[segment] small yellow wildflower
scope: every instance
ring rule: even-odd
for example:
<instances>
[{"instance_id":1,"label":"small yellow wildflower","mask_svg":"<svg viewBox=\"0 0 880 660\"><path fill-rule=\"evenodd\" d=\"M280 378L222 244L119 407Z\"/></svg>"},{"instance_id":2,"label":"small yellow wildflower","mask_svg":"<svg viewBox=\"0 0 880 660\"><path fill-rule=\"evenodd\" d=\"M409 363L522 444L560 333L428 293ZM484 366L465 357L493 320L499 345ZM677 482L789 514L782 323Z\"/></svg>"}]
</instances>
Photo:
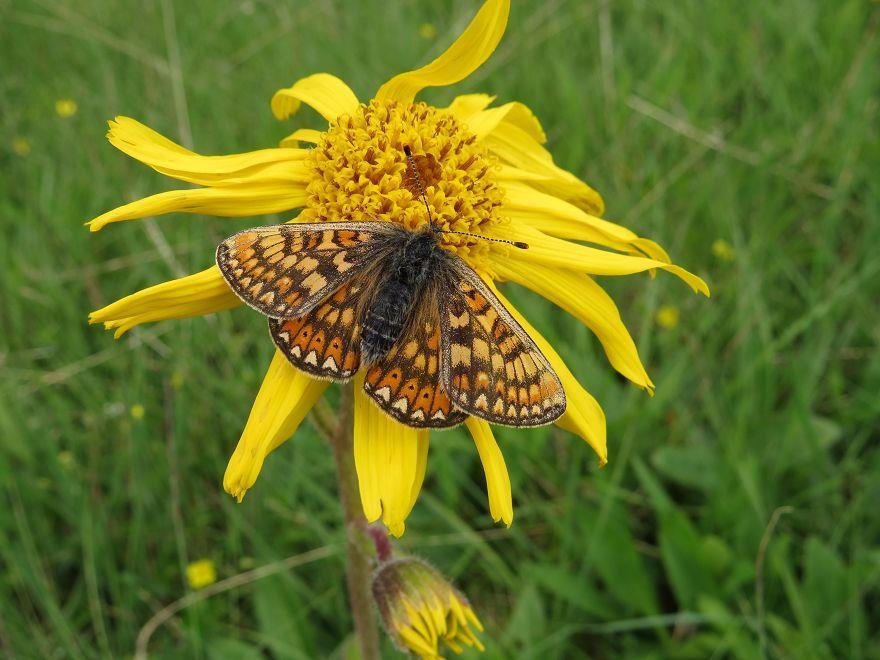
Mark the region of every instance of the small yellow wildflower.
<instances>
[{"instance_id":1,"label":"small yellow wildflower","mask_svg":"<svg viewBox=\"0 0 880 660\"><path fill-rule=\"evenodd\" d=\"M76 114L78 107L77 103L73 99L67 98L56 100L55 107L57 115L62 118L68 118Z\"/></svg>"},{"instance_id":2,"label":"small yellow wildflower","mask_svg":"<svg viewBox=\"0 0 880 660\"><path fill-rule=\"evenodd\" d=\"M171 377L171 385L173 389L178 390L182 387L185 379L183 374L178 371L174 371Z\"/></svg>"},{"instance_id":3,"label":"small yellow wildflower","mask_svg":"<svg viewBox=\"0 0 880 660\"><path fill-rule=\"evenodd\" d=\"M431 23L425 23L421 24L418 31L420 36L424 39L428 40L432 39L437 36L437 31L435 26Z\"/></svg>"},{"instance_id":4,"label":"small yellow wildflower","mask_svg":"<svg viewBox=\"0 0 880 660\"><path fill-rule=\"evenodd\" d=\"M373 578L372 592L386 630L397 648L401 651L416 654L423 659L435 660L440 658L440 643L444 644L457 654L462 653L462 644L483 651L484 647L474 633L471 626L482 633L483 627L466 598L456 589L435 569L420 559L409 557L401 559L393 559L379 566Z\"/></svg>"},{"instance_id":5,"label":"small yellow wildflower","mask_svg":"<svg viewBox=\"0 0 880 660\"><path fill-rule=\"evenodd\" d=\"M201 559L189 564L186 569L187 582L192 589L201 589L215 582L217 578L215 566L212 560L208 559Z\"/></svg>"},{"instance_id":6,"label":"small yellow wildflower","mask_svg":"<svg viewBox=\"0 0 880 660\"><path fill-rule=\"evenodd\" d=\"M13 139L11 144L13 152L20 156L27 156L31 151L31 143L27 138L21 137L17 137Z\"/></svg>"},{"instance_id":7,"label":"small yellow wildflower","mask_svg":"<svg viewBox=\"0 0 880 660\"><path fill-rule=\"evenodd\" d=\"M735 256L734 247L724 239L718 239L713 242L711 248L712 254L718 259L722 261L729 262L733 260Z\"/></svg>"},{"instance_id":8,"label":"small yellow wildflower","mask_svg":"<svg viewBox=\"0 0 880 660\"><path fill-rule=\"evenodd\" d=\"M662 328L669 329L675 328L679 324L680 313L677 307L669 305L664 305L659 308L656 313L656 321Z\"/></svg>"},{"instance_id":9,"label":"small yellow wildflower","mask_svg":"<svg viewBox=\"0 0 880 660\"><path fill-rule=\"evenodd\" d=\"M138 420L142 419L145 415L145 407L141 404L134 404L130 409L130 414L133 419Z\"/></svg>"}]
</instances>

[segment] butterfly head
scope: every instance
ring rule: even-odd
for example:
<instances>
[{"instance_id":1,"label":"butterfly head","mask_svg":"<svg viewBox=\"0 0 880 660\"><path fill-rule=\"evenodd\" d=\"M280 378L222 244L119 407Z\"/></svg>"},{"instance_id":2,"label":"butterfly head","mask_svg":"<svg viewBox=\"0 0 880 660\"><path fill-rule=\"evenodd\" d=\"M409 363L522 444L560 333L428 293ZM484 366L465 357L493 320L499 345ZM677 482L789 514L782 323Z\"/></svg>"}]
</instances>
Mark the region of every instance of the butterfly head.
<instances>
[{"instance_id":1,"label":"butterfly head","mask_svg":"<svg viewBox=\"0 0 880 660\"><path fill-rule=\"evenodd\" d=\"M409 175L414 181L424 204L428 215L428 222L424 227L423 232L429 235L438 243L439 243L443 234L453 234L467 236L477 239L507 244L520 249L528 249L528 244L520 241L513 241L484 236L468 232L464 232L442 229L433 216L430 205L427 200L425 189L414 160L412 152L409 146L405 145L403 149L405 155L408 163L408 171Z\"/></svg>"}]
</instances>

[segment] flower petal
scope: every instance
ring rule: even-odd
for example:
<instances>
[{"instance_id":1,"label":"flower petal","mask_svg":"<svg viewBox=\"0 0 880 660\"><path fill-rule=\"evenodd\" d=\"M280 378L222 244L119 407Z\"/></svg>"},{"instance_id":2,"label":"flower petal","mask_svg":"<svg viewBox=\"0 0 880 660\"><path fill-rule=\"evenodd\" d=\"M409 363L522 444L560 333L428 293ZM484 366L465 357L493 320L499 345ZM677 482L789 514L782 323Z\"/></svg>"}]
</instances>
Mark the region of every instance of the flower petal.
<instances>
[{"instance_id":1,"label":"flower petal","mask_svg":"<svg viewBox=\"0 0 880 660\"><path fill-rule=\"evenodd\" d=\"M129 203L107 212L86 223L93 233L112 223L175 212L181 212L233 217L249 216L282 212L303 206L307 200L305 184L291 181L283 184L252 185L229 187L184 189L164 192Z\"/></svg>"},{"instance_id":2,"label":"flower petal","mask_svg":"<svg viewBox=\"0 0 880 660\"><path fill-rule=\"evenodd\" d=\"M301 141L313 144L319 143L321 138L322 132L314 129L300 128L295 131L281 141L281 146L284 147L298 148Z\"/></svg>"},{"instance_id":3,"label":"flower petal","mask_svg":"<svg viewBox=\"0 0 880 660\"><path fill-rule=\"evenodd\" d=\"M517 128L525 133L540 144L546 143L546 136L539 121L527 106L519 102L510 102L501 106L474 113L465 119L469 129L479 138L483 138L497 129L500 123L504 122Z\"/></svg>"},{"instance_id":4,"label":"flower petal","mask_svg":"<svg viewBox=\"0 0 880 660\"><path fill-rule=\"evenodd\" d=\"M226 469L223 484L226 491L240 502L246 492L255 482L267 455L290 437L329 385L328 381L317 380L294 368L280 352L276 351L253 405L244 430Z\"/></svg>"},{"instance_id":5,"label":"flower petal","mask_svg":"<svg viewBox=\"0 0 880 660\"><path fill-rule=\"evenodd\" d=\"M359 102L356 96L349 86L336 76L325 73L319 73L298 80L291 87L282 89L276 92L271 101L271 108L275 117L280 120L287 119L298 111L302 103L306 103L320 114L329 122L344 114L350 114L357 109Z\"/></svg>"},{"instance_id":6,"label":"flower petal","mask_svg":"<svg viewBox=\"0 0 880 660\"><path fill-rule=\"evenodd\" d=\"M598 192L569 172L555 165L549 152L531 135L521 127L513 123L502 121L484 138L483 143L504 162L518 168L544 176L548 180L537 185L548 193L561 197L597 216L601 216L604 211L604 202Z\"/></svg>"},{"instance_id":7,"label":"flower petal","mask_svg":"<svg viewBox=\"0 0 880 660\"><path fill-rule=\"evenodd\" d=\"M553 195L538 191L530 185L512 180L502 182L505 192L504 213L513 219L523 221L549 235L561 238L593 242L620 250L641 254L633 244L640 239L637 234L622 226L604 219L588 214L573 204ZM511 172L507 168L503 172Z\"/></svg>"},{"instance_id":8,"label":"flower petal","mask_svg":"<svg viewBox=\"0 0 880 660\"><path fill-rule=\"evenodd\" d=\"M472 115L481 111L487 107L495 100L496 96L479 93L460 95L455 97L446 110L460 120L465 121Z\"/></svg>"},{"instance_id":9,"label":"flower petal","mask_svg":"<svg viewBox=\"0 0 880 660\"><path fill-rule=\"evenodd\" d=\"M503 456L493 435L490 425L483 420L471 416L466 419L465 423L476 445L483 467L486 479L490 510L490 514L495 522L502 521L509 527L513 520L513 511L511 485L509 476Z\"/></svg>"},{"instance_id":10,"label":"flower petal","mask_svg":"<svg viewBox=\"0 0 880 660\"><path fill-rule=\"evenodd\" d=\"M128 155L148 165L160 173L191 183L210 186L268 182L302 178L302 160L307 154L307 150L282 148L268 149L223 156L203 156L182 147L141 123L129 117L120 116L109 122L108 140L117 148Z\"/></svg>"},{"instance_id":11,"label":"flower petal","mask_svg":"<svg viewBox=\"0 0 880 660\"><path fill-rule=\"evenodd\" d=\"M555 270L534 264L523 265L513 268L507 260L497 260L492 266L501 278L516 282L529 288L564 309L590 328L599 339L612 366L635 384L652 392L654 385L642 365L634 342L622 321L618 310L612 299L597 283L587 276L565 271Z\"/></svg>"},{"instance_id":12,"label":"flower petal","mask_svg":"<svg viewBox=\"0 0 880 660\"><path fill-rule=\"evenodd\" d=\"M379 101L398 101L404 103L411 103L418 92L427 87L446 86L457 82L467 77L488 59L497 46L506 28L510 6L509 0L487 0L466 29L452 45L436 59L427 65L416 70L397 75L380 87L375 97Z\"/></svg>"},{"instance_id":13,"label":"flower petal","mask_svg":"<svg viewBox=\"0 0 880 660\"><path fill-rule=\"evenodd\" d=\"M604 413L596 400L582 387L550 344L495 287L490 279L485 282L534 341L551 364L563 385L567 401L566 412L555 422L557 426L576 434L589 443L599 457L600 465L607 464L606 426Z\"/></svg>"},{"instance_id":14,"label":"flower petal","mask_svg":"<svg viewBox=\"0 0 880 660\"><path fill-rule=\"evenodd\" d=\"M369 522L373 522L381 516L390 533L398 537L404 533L406 519L418 494L424 475L428 443L428 430L404 426L381 411L362 391L363 371L354 378L355 397L354 412L354 456L364 514Z\"/></svg>"},{"instance_id":15,"label":"flower petal","mask_svg":"<svg viewBox=\"0 0 880 660\"><path fill-rule=\"evenodd\" d=\"M125 297L90 314L88 323L103 323L106 330L115 329L115 338L121 337L125 332L142 323L204 315L226 310L242 304L223 279L215 264L204 271L149 287Z\"/></svg>"},{"instance_id":16,"label":"flower petal","mask_svg":"<svg viewBox=\"0 0 880 660\"><path fill-rule=\"evenodd\" d=\"M499 258L504 258L521 263L533 263L597 275L623 275L641 272L654 268L662 269L676 275L698 292L708 297L710 293L708 286L702 279L678 266L643 257L625 255L598 249L554 238L525 224L511 224L504 228L504 233L496 236L498 238L526 242L530 247L525 250L511 250L505 246L491 243L492 252L500 252Z\"/></svg>"}]
</instances>

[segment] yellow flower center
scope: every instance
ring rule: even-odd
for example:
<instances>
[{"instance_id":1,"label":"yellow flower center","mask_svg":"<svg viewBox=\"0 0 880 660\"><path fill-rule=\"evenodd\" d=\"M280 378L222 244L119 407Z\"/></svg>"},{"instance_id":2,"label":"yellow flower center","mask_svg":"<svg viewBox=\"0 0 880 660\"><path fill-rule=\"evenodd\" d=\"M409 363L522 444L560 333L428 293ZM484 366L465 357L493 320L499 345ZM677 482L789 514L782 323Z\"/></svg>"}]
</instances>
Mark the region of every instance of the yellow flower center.
<instances>
[{"instance_id":1,"label":"yellow flower center","mask_svg":"<svg viewBox=\"0 0 880 660\"><path fill-rule=\"evenodd\" d=\"M410 174L404 147L410 148L433 219L440 229L481 234L490 226L502 221L499 212L504 193L495 180L495 163L473 134L450 114L421 102L407 105L391 102L384 103L373 100L369 105L362 105L352 114L338 117L308 156L313 173L308 187L308 202L299 219L310 222L377 219L394 222L412 231L429 223L428 212L420 196L417 183ZM442 235L441 245L478 266L485 266L488 243L478 238L446 233Z\"/></svg>"}]
</instances>

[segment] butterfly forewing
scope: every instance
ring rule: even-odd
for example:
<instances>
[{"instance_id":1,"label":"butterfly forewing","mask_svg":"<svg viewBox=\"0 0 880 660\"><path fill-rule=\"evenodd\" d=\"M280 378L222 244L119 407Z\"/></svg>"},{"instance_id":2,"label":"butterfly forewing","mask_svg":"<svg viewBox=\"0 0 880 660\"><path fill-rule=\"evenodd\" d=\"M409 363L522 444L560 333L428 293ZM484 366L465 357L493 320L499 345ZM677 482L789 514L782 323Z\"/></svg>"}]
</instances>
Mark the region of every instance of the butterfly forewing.
<instances>
[{"instance_id":1,"label":"butterfly forewing","mask_svg":"<svg viewBox=\"0 0 880 660\"><path fill-rule=\"evenodd\" d=\"M466 419L467 415L453 406L441 383L441 337L439 288L430 286L422 294L411 320L403 334L384 358L367 369L364 381L364 391L381 409L401 423L418 428L446 428L458 425Z\"/></svg>"},{"instance_id":2,"label":"butterfly forewing","mask_svg":"<svg viewBox=\"0 0 880 660\"><path fill-rule=\"evenodd\" d=\"M245 230L220 243L216 257L218 267L232 289L245 303L271 318L292 318L302 316L313 309L351 277L379 258L388 238L402 231L389 223L378 222L355 222L286 224Z\"/></svg>"},{"instance_id":3,"label":"butterfly forewing","mask_svg":"<svg viewBox=\"0 0 880 660\"><path fill-rule=\"evenodd\" d=\"M458 258L452 257L452 275L446 278L442 324L443 383L456 407L492 423L514 426L538 426L552 422L565 412L566 401L561 383L547 360L527 334L475 272Z\"/></svg>"}]
</instances>

